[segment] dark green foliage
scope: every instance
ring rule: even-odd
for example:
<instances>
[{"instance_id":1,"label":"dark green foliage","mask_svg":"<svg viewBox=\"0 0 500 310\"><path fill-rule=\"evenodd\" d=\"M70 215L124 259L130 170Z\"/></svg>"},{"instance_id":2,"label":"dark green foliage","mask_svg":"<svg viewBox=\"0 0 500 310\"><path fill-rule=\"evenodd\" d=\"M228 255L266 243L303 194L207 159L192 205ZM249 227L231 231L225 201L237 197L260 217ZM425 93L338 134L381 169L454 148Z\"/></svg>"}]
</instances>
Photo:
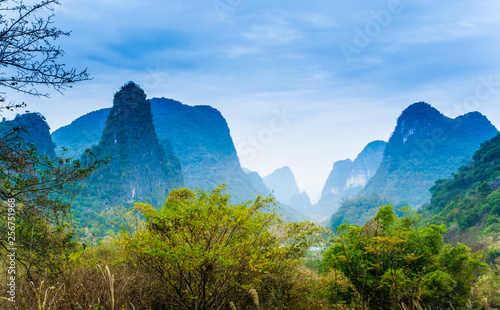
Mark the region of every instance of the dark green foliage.
<instances>
[{"instance_id":1,"label":"dark green foliage","mask_svg":"<svg viewBox=\"0 0 500 310\"><path fill-rule=\"evenodd\" d=\"M500 233L500 188L498 187L500 170L500 134L491 140L483 144L481 148L474 154L472 162L460 168L456 174L450 179L437 181L435 186L431 188L432 196L431 203L422 209L421 213L433 222L441 222L452 226L455 232L459 233L473 228L477 228L486 233Z\"/></svg>"},{"instance_id":2,"label":"dark green foliage","mask_svg":"<svg viewBox=\"0 0 500 310\"><path fill-rule=\"evenodd\" d=\"M19 137L25 142L33 145L39 154L43 155L47 155L52 158L55 158L55 146L50 135L50 129L44 117L39 113L28 113L21 115L17 115L13 121L2 121L0 124L0 136L5 136L9 134L14 130L18 131Z\"/></svg>"},{"instance_id":3,"label":"dark green foliage","mask_svg":"<svg viewBox=\"0 0 500 310\"><path fill-rule=\"evenodd\" d=\"M91 208L98 212L108 207L114 207L122 203L137 201L149 202L159 206L170 190L184 185L179 161L172 152L168 152L160 146L153 124L150 105L143 90L133 83L128 83L115 95L113 107L110 111L102 137L98 145L92 148L93 152L102 158L110 158L110 162L104 167L90 176L88 190L89 194L77 201L79 205Z\"/></svg>"},{"instance_id":4,"label":"dark green foliage","mask_svg":"<svg viewBox=\"0 0 500 310\"><path fill-rule=\"evenodd\" d=\"M430 201L431 196L429 190L436 180L448 177L469 160L482 143L496 136L498 132L486 117L477 112L473 112L453 119L448 118L426 103L420 102L409 106L399 118L395 129L386 147L382 163L376 174L369 182L362 192L364 194L377 193L384 196L406 201L413 207L418 207Z\"/></svg>"},{"instance_id":5,"label":"dark green foliage","mask_svg":"<svg viewBox=\"0 0 500 310\"><path fill-rule=\"evenodd\" d=\"M238 201L247 201L262 193L253 184L245 173L241 169L227 124L220 112L210 106L188 106L174 100L162 98L154 98L150 100L154 126L160 143L167 153L174 152L181 162L185 183L189 188L212 189L224 183L228 185L228 192ZM58 150L64 147L70 150L68 154L72 155L98 143L104 130L106 118L109 114L110 109L103 109L88 114L77 119L70 125L60 128L52 134Z\"/></svg>"},{"instance_id":6,"label":"dark green foliage","mask_svg":"<svg viewBox=\"0 0 500 310\"><path fill-rule=\"evenodd\" d=\"M375 194L373 195L360 195L347 199L342 202L338 211L331 216L327 223L327 227L331 228L334 232L340 224L354 224L361 225L365 223L367 219L374 217L380 206L386 205L391 203L391 201Z\"/></svg>"},{"instance_id":7,"label":"dark green foliage","mask_svg":"<svg viewBox=\"0 0 500 310\"><path fill-rule=\"evenodd\" d=\"M455 309L464 309L468 301L475 275L486 270L486 265L480 262L480 255L470 254L470 249L461 244L454 247L444 245L442 235L445 231L445 226L428 225L421 228L420 217L409 209L403 209L403 217L397 217L391 206L382 206L374 218L362 226L344 224L337 229L338 234L324 256L324 267L326 271L335 270L339 271L349 279L354 288L350 290L351 294L338 295L332 290L332 295L339 299L337 303L351 304L353 298L360 298L360 305L365 309L375 310L400 309L404 304L406 309L416 309L417 304L426 309L448 309L451 305Z\"/></svg>"},{"instance_id":8,"label":"dark green foliage","mask_svg":"<svg viewBox=\"0 0 500 310\"><path fill-rule=\"evenodd\" d=\"M72 233L68 228L70 200L79 190L80 182L100 164L89 151L87 165L83 165L78 161L55 158L54 145L50 137L49 128L43 117L36 112L16 117L13 121L0 123L0 194L1 198L0 237L0 251L3 260L14 250L18 271L14 274L10 273L11 279L26 276L31 280L36 275L52 276L59 273L73 246ZM64 52L55 41L60 37L69 36L70 32L63 31L53 25L53 6L59 4L57 0L31 1L7 1L1 1L0 24L0 43L2 47L0 53L0 85L3 89L0 95L0 102L6 102L5 88L27 95L49 97L49 93L40 91L40 86L52 88L60 93L77 82L88 80L89 76L86 70L79 72L72 68L67 69L60 59ZM27 106L23 103L10 102L0 109L12 110ZM13 250L7 248L18 248Z\"/></svg>"},{"instance_id":9,"label":"dark green foliage","mask_svg":"<svg viewBox=\"0 0 500 310\"><path fill-rule=\"evenodd\" d=\"M14 130L0 138L0 195L2 199L0 211L0 246L2 258L11 252L10 248L17 248L15 257L18 264L17 277L27 277L31 280L43 273L49 277L60 273L70 254L76 245L73 239L74 234L70 226L70 201L80 190L81 181L103 163L95 160L94 156L89 151L86 165L82 165L79 161L73 161L66 159L53 158L47 155L38 154L36 146L40 147L40 143L27 143L23 137L31 138L26 133L19 130ZM48 128L44 122L45 128L48 135ZM40 115L36 115L36 119L40 119Z\"/></svg>"}]
</instances>

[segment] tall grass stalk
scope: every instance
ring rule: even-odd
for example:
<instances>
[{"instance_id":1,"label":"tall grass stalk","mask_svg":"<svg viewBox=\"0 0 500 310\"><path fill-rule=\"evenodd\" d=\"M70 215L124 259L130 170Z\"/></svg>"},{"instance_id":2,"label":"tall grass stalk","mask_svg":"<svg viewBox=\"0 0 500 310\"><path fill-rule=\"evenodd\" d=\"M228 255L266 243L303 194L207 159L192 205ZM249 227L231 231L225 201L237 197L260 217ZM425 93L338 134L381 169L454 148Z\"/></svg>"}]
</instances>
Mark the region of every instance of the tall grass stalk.
<instances>
[{"instance_id":1,"label":"tall grass stalk","mask_svg":"<svg viewBox=\"0 0 500 310\"><path fill-rule=\"evenodd\" d=\"M115 278L113 274L111 274L108 264L105 268L106 270L106 275L99 264L97 264L97 265L101 272L105 280L109 281L110 292L111 298L111 310L114 310L115 306L114 289Z\"/></svg>"}]
</instances>

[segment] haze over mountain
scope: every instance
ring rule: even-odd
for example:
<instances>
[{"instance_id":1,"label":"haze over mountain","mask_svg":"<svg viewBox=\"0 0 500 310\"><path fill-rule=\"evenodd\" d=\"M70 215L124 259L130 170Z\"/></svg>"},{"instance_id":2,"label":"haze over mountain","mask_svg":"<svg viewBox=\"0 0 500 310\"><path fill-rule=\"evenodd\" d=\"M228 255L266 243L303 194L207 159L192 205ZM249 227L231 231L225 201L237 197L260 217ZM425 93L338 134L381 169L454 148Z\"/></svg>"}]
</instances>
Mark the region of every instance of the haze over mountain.
<instances>
[{"instance_id":1,"label":"haze over mountain","mask_svg":"<svg viewBox=\"0 0 500 310\"><path fill-rule=\"evenodd\" d=\"M231 6L226 15L231 26L221 21L209 1L203 6L196 2L173 0L175 9L159 0L146 8L137 3L116 6L112 1L66 1L57 18L63 29L73 30L77 40L66 40L62 46L66 50L65 63L70 67L87 67L97 77L81 86L68 89L63 97L54 92L51 98L37 98L29 109L42 112L55 130L86 113L109 105L109 96L123 84L124 76L141 84L150 98L165 96L193 105L209 104L222 111L231 128L233 141L237 146L247 141L248 136L269 125L272 109L285 109L297 118L274 140L280 147L268 148L254 160L241 159L241 164L260 172L270 172L284 165L281 154L286 154L294 160L288 162L301 186L320 192L335 160L355 157L367 142L377 139L387 140L397 117L408 104L424 98L448 116L456 116L459 110L474 108L472 104L462 103L478 89L482 95L478 109L499 128L500 122L499 89L497 85L500 69L496 51L500 36L499 25L497 2L481 2L461 1L452 8L460 13L451 14L448 2L420 3L404 8L378 38L361 52L352 54L352 63L347 60L338 43L354 44L356 26L362 30L371 17L370 13L386 9L387 2L343 2L321 1L312 6L310 2L296 2L285 5L286 1L260 2L252 6L236 1L221 1ZM333 152L324 146L324 135L335 136L334 145L341 147ZM307 165L299 163L311 153L318 154ZM293 67L289 58L279 51L293 51ZM191 43L204 50L203 56L195 52ZM297 138L301 147L287 141ZM430 16L425 22L414 16ZM395 45L387 48L385 37ZM123 40L116 40L117 33L124 35ZM112 32L102 31L112 25ZM266 12L280 12L269 16Z\"/></svg>"},{"instance_id":2,"label":"haze over mountain","mask_svg":"<svg viewBox=\"0 0 500 310\"><path fill-rule=\"evenodd\" d=\"M300 192L302 193L297 193L292 196L289 203L290 206L299 212L300 212L311 218L310 212L311 214L312 204L309 195L304 191Z\"/></svg>"},{"instance_id":3,"label":"haze over mountain","mask_svg":"<svg viewBox=\"0 0 500 310\"><path fill-rule=\"evenodd\" d=\"M277 207L276 211L284 216L287 220L292 221L299 221L307 219L306 213L300 208L304 205L300 197L298 200L296 196L301 196L301 194L297 194L292 197L290 203L285 203L276 198L274 194L272 196L276 199ZM249 177L253 185L257 188L259 195L262 195L264 197L271 195L271 192L267 187L260 175L256 172L250 170L244 167L243 170ZM306 196L308 201L309 199L307 193L303 192Z\"/></svg>"},{"instance_id":4,"label":"haze over mountain","mask_svg":"<svg viewBox=\"0 0 500 310\"><path fill-rule=\"evenodd\" d=\"M286 167L279 168L269 175L263 178L263 181L268 189L272 191L277 200L286 204L290 204L290 202L293 196L301 193L296 182L294 174L288 166L284 166Z\"/></svg>"},{"instance_id":5,"label":"haze over mountain","mask_svg":"<svg viewBox=\"0 0 500 310\"><path fill-rule=\"evenodd\" d=\"M14 128L18 128L19 135L26 143L33 144L37 152L42 155L47 155L52 158L56 157L55 150L55 145L50 134L50 128L45 119L40 113L26 113L21 115L18 114L13 120L9 121L4 119L0 124L0 135L3 136L7 135L13 132Z\"/></svg>"},{"instance_id":6,"label":"haze over mountain","mask_svg":"<svg viewBox=\"0 0 500 310\"><path fill-rule=\"evenodd\" d=\"M397 126L388 143L379 140L369 143L355 159L336 162L324 187L320 201L312 207L307 193L301 193L290 167L282 167L263 179L256 173L244 172L240 165L227 123L219 111L208 106L188 106L172 99L154 98L150 101L156 133L162 147L169 154L174 154L180 159L186 187L209 190L223 183L228 184L228 192L238 201L251 200L260 194L267 196L271 190L279 202L317 220L326 219L337 210L343 200L358 194L364 194L363 201L376 201L381 200L394 202L405 201L417 207L430 199L429 189L435 180L448 176L471 157L480 144L498 133L495 127L481 113L473 112L453 119L446 117L426 103L420 102L412 105L403 111L397 122ZM109 108L87 114L53 133L58 153L63 146L74 153L97 143L104 117L109 114ZM374 194L381 196L372 200Z\"/></svg>"},{"instance_id":7,"label":"haze over mountain","mask_svg":"<svg viewBox=\"0 0 500 310\"><path fill-rule=\"evenodd\" d=\"M210 190L224 183L228 186L227 192L237 201L245 201L253 199L260 194L266 194L254 184L241 168L227 123L219 111L209 106L188 106L172 99L154 98L149 100L153 117L153 123L160 143L166 151L174 153L180 160L185 183L190 188L198 188L206 190ZM64 155L79 156L85 149L97 144L104 129L105 121L111 109L102 109L87 114L75 120L69 125L59 128L52 135L57 146L56 150L60 155L62 146L70 150Z\"/></svg>"},{"instance_id":8,"label":"haze over mountain","mask_svg":"<svg viewBox=\"0 0 500 310\"><path fill-rule=\"evenodd\" d=\"M431 195L429 191L436 180L448 177L469 160L482 143L492 138L499 133L486 117L478 112L471 112L453 119L446 117L430 105L424 102L418 102L405 109L397 121L397 125L386 146L382 162L378 170L361 192L361 194L376 194L399 201L403 201L413 207L419 207L423 204L430 201Z\"/></svg>"},{"instance_id":9,"label":"haze over mountain","mask_svg":"<svg viewBox=\"0 0 500 310\"><path fill-rule=\"evenodd\" d=\"M80 157L85 151L98 143L102 135L111 108L106 108L91 112L74 120L70 125L64 126L56 130L52 134L52 138L56 145L56 152L58 156L69 157L76 159ZM63 147L67 148L67 152L62 150Z\"/></svg>"},{"instance_id":10,"label":"haze over mountain","mask_svg":"<svg viewBox=\"0 0 500 310\"><path fill-rule=\"evenodd\" d=\"M354 161L348 159L340 161L334 163L333 168L323 188L321 199L314 206L312 212L324 218L329 216L333 213L337 211L342 201L360 192L376 172L379 167L382 160L386 142L378 140L370 143L359 154Z\"/></svg>"},{"instance_id":11,"label":"haze over mountain","mask_svg":"<svg viewBox=\"0 0 500 310\"><path fill-rule=\"evenodd\" d=\"M106 125L99 143L91 149L100 158L111 158L110 162L91 174L88 180L88 193L80 204L84 205L113 206L129 201L149 202L159 207L170 190L184 186L184 182L180 162L170 149L165 150L160 144L156 134L152 118L150 102L146 100L146 93L135 84L131 82L125 85L115 94L113 104L106 121Z\"/></svg>"},{"instance_id":12,"label":"haze over mountain","mask_svg":"<svg viewBox=\"0 0 500 310\"><path fill-rule=\"evenodd\" d=\"M186 184L190 188L198 188L206 190L210 190L222 184L226 184L228 188L227 192L237 201L247 201L256 198L260 193L242 169L240 164L227 122L219 111L209 106L188 106L172 99L158 98L150 99L153 109L153 118L160 141L165 147L170 147L167 141L171 141L174 149L181 161Z\"/></svg>"},{"instance_id":13,"label":"haze over mountain","mask_svg":"<svg viewBox=\"0 0 500 310\"><path fill-rule=\"evenodd\" d=\"M246 168L242 168L245 173L247 174L250 179L252 183L256 188L259 194L264 195L262 196L267 196L272 193L271 192L267 187L264 182L262 178L258 172L252 171Z\"/></svg>"}]
</instances>

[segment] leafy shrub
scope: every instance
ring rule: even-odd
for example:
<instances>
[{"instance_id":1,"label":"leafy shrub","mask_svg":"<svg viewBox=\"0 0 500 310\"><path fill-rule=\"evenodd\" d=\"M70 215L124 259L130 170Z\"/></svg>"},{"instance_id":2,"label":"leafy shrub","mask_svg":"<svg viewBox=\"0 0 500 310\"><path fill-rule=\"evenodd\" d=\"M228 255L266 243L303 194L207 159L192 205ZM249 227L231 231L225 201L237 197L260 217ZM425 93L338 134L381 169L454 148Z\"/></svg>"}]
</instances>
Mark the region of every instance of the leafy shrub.
<instances>
[{"instance_id":1,"label":"leafy shrub","mask_svg":"<svg viewBox=\"0 0 500 310\"><path fill-rule=\"evenodd\" d=\"M297 223L283 223L278 216L268 210L269 205L274 201L270 198L264 199L258 197L255 201L237 205L231 204L229 195L223 194L223 186L211 192L182 189L171 192L160 211L147 204L136 204L136 208L144 216L146 227L131 234L124 234L122 243L132 256L136 257L139 267L146 273L153 275L161 286L166 304L175 309L214 309L228 306L232 303L242 309L248 304L249 290L253 289L264 298L262 303L272 303L277 301L282 305L296 304L291 308L302 309L296 305L300 298L296 286L302 283L296 276L287 277L296 273L296 262L301 259L309 248L321 240L325 230L309 222Z\"/></svg>"},{"instance_id":2,"label":"leafy shrub","mask_svg":"<svg viewBox=\"0 0 500 310\"><path fill-rule=\"evenodd\" d=\"M378 309L400 309L402 304L412 310L416 303L434 309L445 309L451 305L457 309L464 308L468 300L475 275L488 269L485 263L480 262L480 255L470 253L470 249L461 243L454 247L443 244L444 226L429 225L419 228L420 216L407 209L402 210L405 214L398 218L390 205L380 208L376 216L363 226L344 224L337 229L338 234L324 256L324 264L326 271L340 271L353 286L343 295L334 290L330 293L340 302L350 304L358 299L363 306L373 310Z\"/></svg>"}]
</instances>

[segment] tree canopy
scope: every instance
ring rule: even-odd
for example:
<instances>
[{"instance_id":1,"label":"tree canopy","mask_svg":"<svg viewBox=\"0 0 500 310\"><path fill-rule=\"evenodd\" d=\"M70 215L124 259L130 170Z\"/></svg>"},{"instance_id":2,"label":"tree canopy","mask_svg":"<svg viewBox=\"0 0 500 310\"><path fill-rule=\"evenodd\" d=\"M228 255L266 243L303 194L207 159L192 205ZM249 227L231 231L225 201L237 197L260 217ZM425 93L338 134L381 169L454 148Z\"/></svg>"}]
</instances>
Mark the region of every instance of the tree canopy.
<instances>
[{"instance_id":1,"label":"tree canopy","mask_svg":"<svg viewBox=\"0 0 500 310\"><path fill-rule=\"evenodd\" d=\"M267 275L276 273L281 265L302 258L309 248L322 240L325 230L309 222L297 223L283 223L276 214L270 212L269 208L274 199L258 197L255 201L235 205L230 202L230 196L223 193L224 187L220 187L210 192L200 190L196 192L186 189L171 191L162 209L158 211L148 204L137 204L136 208L144 217L146 225L130 235L125 235L123 241L126 248L139 259L139 265L157 278L162 285L164 294L169 302L168 306L177 309L219 309L244 303L250 289L265 287L263 282ZM268 302L273 302L272 298L262 298Z\"/></svg>"},{"instance_id":2,"label":"tree canopy","mask_svg":"<svg viewBox=\"0 0 500 310\"><path fill-rule=\"evenodd\" d=\"M388 205L380 208L376 216L363 226L344 224L337 228L338 234L324 256L324 265L327 272L339 272L351 282L347 290L337 285L332 286L332 298L347 304L356 303L364 309L400 309L404 304L407 309L416 309L417 304L426 309L464 309L469 298L475 275L486 270L486 264L481 262L479 253L471 254L470 249L461 243L456 246L444 245L442 236L445 232L445 226L429 225L419 228L420 216L409 209L402 210L405 214L401 217L397 217L392 207Z\"/></svg>"}]
</instances>

